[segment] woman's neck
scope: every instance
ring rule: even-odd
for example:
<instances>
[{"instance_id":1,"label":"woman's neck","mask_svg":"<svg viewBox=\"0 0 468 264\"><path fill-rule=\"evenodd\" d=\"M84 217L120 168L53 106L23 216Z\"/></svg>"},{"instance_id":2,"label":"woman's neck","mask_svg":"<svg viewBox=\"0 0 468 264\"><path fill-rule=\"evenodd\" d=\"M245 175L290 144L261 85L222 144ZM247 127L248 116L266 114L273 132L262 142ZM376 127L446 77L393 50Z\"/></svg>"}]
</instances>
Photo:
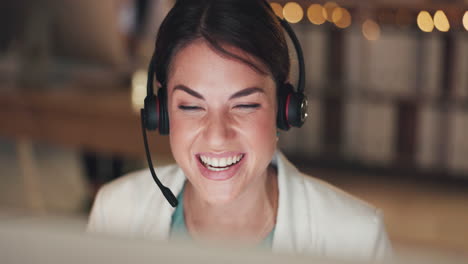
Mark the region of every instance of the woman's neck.
<instances>
[{"instance_id":1,"label":"woman's neck","mask_svg":"<svg viewBox=\"0 0 468 264\"><path fill-rule=\"evenodd\" d=\"M206 202L197 194L192 185L188 181L184 195L184 211L187 228L191 234L196 239L221 239L236 240L247 242L257 243L267 236L274 226L276 221L278 193L277 175L276 169L270 166L262 177L237 199L225 204L214 204Z\"/></svg>"}]
</instances>

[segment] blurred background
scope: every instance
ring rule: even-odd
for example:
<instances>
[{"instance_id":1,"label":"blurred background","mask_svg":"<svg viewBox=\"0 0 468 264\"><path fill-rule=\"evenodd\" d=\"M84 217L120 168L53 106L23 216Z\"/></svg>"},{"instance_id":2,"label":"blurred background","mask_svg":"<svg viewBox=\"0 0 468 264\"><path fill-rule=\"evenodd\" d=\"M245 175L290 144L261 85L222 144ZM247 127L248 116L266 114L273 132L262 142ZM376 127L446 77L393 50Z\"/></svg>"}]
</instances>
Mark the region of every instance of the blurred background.
<instances>
[{"instance_id":1,"label":"blurred background","mask_svg":"<svg viewBox=\"0 0 468 264\"><path fill-rule=\"evenodd\" d=\"M301 170L329 182L382 209L388 233L397 250L420 249L468 255L468 0L394 0L288 1L269 1L277 14L291 23L303 46L307 69L306 93L309 98L309 118L303 128L280 133L280 148ZM0 0L0 214L40 218L58 216L75 219L83 228L96 191L105 183L126 173L146 166L138 112L145 96L146 70L159 24L173 4L172 0L20 0L16 1ZM162 165L173 162L167 138L151 132L150 143L155 164ZM295 69L290 80L296 80ZM296 60L292 50L293 66Z\"/></svg>"}]
</instances>

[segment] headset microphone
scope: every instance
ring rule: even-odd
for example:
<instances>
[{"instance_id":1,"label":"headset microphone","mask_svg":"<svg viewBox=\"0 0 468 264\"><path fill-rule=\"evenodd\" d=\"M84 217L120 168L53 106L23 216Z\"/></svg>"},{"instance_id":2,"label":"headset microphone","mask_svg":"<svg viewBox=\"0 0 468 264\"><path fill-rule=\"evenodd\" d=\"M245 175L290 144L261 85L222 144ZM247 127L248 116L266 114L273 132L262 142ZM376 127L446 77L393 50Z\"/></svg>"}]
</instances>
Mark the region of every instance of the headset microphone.
<instances>
[{"instance_id":1,"label":"headset microphone","mask_svg":"<svg viewBox=\"0 0 468 264\"><path fill-rule=\"evenodd\" d=\"M178 205L178 201L177 199L169 188L165 187L159 180L154 170L150 153L147 141L146 129L145 124L145 116L144 109L141 109L140 111L142 127L142 130L147 161L149 165L150 171L152 175L154 180L158 186L165 197L172 207L176 207Z\"/></svg>"}]
</instances>

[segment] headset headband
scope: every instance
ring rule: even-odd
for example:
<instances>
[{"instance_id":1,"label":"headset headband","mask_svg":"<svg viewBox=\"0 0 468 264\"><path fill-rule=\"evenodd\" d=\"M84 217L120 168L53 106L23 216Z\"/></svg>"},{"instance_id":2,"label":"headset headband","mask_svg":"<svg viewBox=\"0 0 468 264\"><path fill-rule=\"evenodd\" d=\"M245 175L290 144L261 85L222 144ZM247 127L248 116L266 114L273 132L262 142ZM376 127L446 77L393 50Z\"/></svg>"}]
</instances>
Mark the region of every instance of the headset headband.
<instances>
[{"instance_id":1,"label":"headset headband","mask_svg":"<svg viewBox=\"0 0 468 264\"><path fill-rule=\"evenodd\" d=\"M297 92L302 93L304 92L305 82L305 65L303 53L301 46L297 37L290 25L290 24L283 19L282 19L278 17L279 20L281 24L288 34L295 48L299 66L299 76L297 88Z\"/></svg>"},{"instance_id":2,"label":"headset headband","mask_svg":"<svg viewBox=\"0 0 468 264\"><path fill-rule=\"evenodd\" d=\"M154 52L151 58L148 71L149 71L149 73L147 77L147 96L150 96L154 94L153 84L155 72L155 54Z\"/></svg>"},{"instance_id":3,"label":"headset headband","mask_svg":"<svg viewBox=\"0 0 468 264\"><path fill-rule=\"evenodd\" d=\"M279 21L282 26L286 31L292 42L296 51L299 67L299 74L298 79L297 92L302 93L304 92L305 84L305 65L303 53L302 48L297 37L289 23L283 19L277 17ZM147 95L149 96L154 94L153 84L155 72L155 52L152 56L150 61L149 70L150 74L148 74L147 81Z\"/></svg>"}]
</instances>

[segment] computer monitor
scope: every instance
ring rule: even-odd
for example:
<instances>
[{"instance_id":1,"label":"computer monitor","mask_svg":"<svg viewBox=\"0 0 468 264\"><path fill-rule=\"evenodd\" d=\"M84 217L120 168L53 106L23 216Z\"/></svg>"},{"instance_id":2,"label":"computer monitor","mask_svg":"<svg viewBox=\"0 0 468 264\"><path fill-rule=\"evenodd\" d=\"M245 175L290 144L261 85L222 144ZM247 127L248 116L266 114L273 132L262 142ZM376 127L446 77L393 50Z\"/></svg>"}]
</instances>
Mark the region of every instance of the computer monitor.
<instances>
[{"instance_id":1,"label":"computer monitor","mask_svg":"<svg viewBox=\"0 0 468 264\"><path fill-rule=\"evenodd\" d=\"M84 233L85 219L80 220L63 218L40 218L5 216L0 216L0 263L10 264L25 263L43 264L65 263L69 264L80 263L110 263L114 264L125 263L136 263L140 264L149 263L187 263L191 264L230 263L255 264L261 263L276 264L314 263L319 264L331 264L364 263L348 260L334 260L306 255L295 255L283 253L271 253L268 249L248 248L235 245L230 247L211 244L197 244L185 241L174 241L168 242L126 238ZM398 255L392 260L384 263L413 264L451 264L466 263L466 259L460 256L429 253L420 251L413 254L406 252L404 256Z\"/></svg>"}]
</instances>

